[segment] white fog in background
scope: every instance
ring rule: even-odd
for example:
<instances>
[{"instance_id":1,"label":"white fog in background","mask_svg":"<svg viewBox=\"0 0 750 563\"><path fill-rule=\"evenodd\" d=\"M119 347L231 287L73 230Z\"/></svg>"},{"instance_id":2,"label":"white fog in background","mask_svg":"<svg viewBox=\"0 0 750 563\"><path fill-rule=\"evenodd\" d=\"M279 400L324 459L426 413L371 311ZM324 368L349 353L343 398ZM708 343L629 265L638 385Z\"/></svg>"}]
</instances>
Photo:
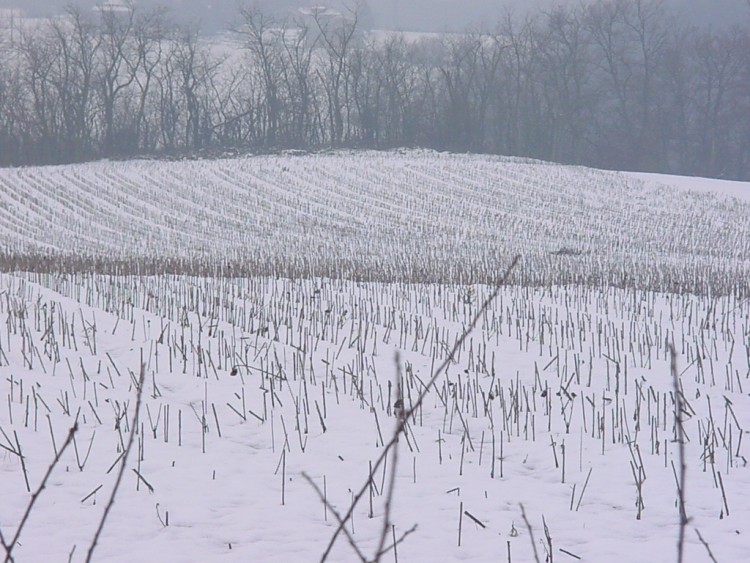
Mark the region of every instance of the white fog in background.
<instances>
[{"instance_id":1,"label":"white fog in background","mask_svg":"<svg viewBox=\"0 0 750 563\"><path fill-rule=\"evenodd\" d=\"M469 26L481 28L492 28L495 22L508 11L521 15L548 8L556 4L569 5L581 0L367 0L360 3L364 6L363 19L369 28L411 31L461 31ZM176 19L199 24L204 31L212 32L227 28L236 16L238 0L135 0L135 4L143 8L159 5L169 6ZM746 0L664 0L668 4L673 5L680 17L688 24L722 26L750 20L750 8ZM69 4L90 8L99 2L92 0L0 0L0 8L20 8L31 16L56 14ZM266 10L275 10L281 13L305 6L320 5L339 7L343 4L355 5L341 0L257 0L244 3L259 5Z\"/></svg>"}]
</instances>

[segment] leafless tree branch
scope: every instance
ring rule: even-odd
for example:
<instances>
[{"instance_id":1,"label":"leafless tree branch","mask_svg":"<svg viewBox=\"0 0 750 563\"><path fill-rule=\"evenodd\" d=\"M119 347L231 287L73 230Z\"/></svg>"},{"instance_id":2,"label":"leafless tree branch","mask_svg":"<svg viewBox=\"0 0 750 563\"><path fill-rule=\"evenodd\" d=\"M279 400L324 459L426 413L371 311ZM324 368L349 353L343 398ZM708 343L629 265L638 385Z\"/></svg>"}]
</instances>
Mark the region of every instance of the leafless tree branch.
<instances>
[{"instance_id":1,"label":"leafless tree branch","mask_svg":"<svg viewBox=\"0 0 750 563\"><path fill-rule=\"evenodd\" d=\"M393 453L391 461L388 490L386 496L382 527L380 539L375 554L374 561L380 561L380 557L384 552L384 547L391 524L390 517L395 486L398 458L398 441L392 449ZM395 356L396 370L396 396L397 400L401 399L401 380L402 376L401 369L400 356L398 351ZM400 409L398 424L401 424L401 419L404 412Z\"/></svg>"},{"instance_id":2,"label":"leafless tree branch","mask_svg":"<svg viewBox=\"0 0 750 563\"><path fill-rule=\"evenodd\" d=\"M711 549L709 545L702 536L697 528L695 528L695 531L697 536L699 540L706 549L709 556L709 557L713 563L718 563L717 560L713 554Z\"/></svg>"},{"instance_id":3,"label":"leafless tree branch","mask_svg":"<svg viewBox=\"0 0 750 563\"><path fill-rule=\"evenodd\" d=\"M137 396L135 410L130 430L130 434L113 489L89 548L86 559L86 563L90 563L92 559L93 553L97 545L98 541L116 497L118 491L127 465L127 461L129 456L137 429L142 399L142 394L145 378L145 365L141 363L141 368L137 392Z\"/></svg>"},{"instance_id":4,"label":"leafless tree branch","mask_svg":"<svg viewBox=\"0 0 750 563\"><path fill-rule=\"evenodd\" d=\"M301 476L308 482L318 495L320 499L331 512L333 513L339 524L344 525L339 512L328 502L328 501L323 493L315 482L304 471ZM344 526L343 531L347 538L349 543L363 563L368 563L366 558L357 545L356 542L348 530Z\"/></svg>"},{"instance_id":5,"label":"leafless tree branch","mask_svg":"<svg viewBox=\"0 0 750 563\"><path fill-rule=\"evenodd\" d=\"M688 522L685 507L685 479L686 475L685 452L685 438L682 415L683 409L683 398L679 383L679 376L677 370L676 352L673 346L670 346L670 361L671 375L673 380L675 400L675 415L676 435L678 444L679 460L679 473L678 494L679 502L680 522L677 551L677 563L683 563L685 532Z\"/></svg>"},{"instance_id":6,"label":"leafless tree branch","mask_svg":"<svg viewBox=\"0 0 750 563\"><path fill-rule=\"evenodd\" d=\"M532 527L526 516L525 509L523 504L519 504L522 513L522 517L525 524L529 533L530 541L532 545L534 555L534 559L536 563L540 563L540 561L537 550L534 536Z\"/></svg>"},{"instance_id":7,"label":"leafless tree branch","mask_svg":"<svg viewBox=\"0 0 750 563\"><path fill-rule=\"evenodd\" d=\"M355 496L351 505L332 536L326 549L322 556L320 561L326 561L339 535L344 528L346 523L351 517L357 505L368 489L370 481L392 448L398 441L400 435L404 432L407 422L421 406L429 390L452 362L456 354L483 316L485 312L497 296L502 286L506 284L520 259L518 254L513 259L493 291L479 309L469 325L457 340L447 356L435 371L432 377L424 387L411 407L403 415L397 425L393 435L372 467L367 479Z\"/></svg>"},{"instance_id":8,"label":"leafless tree branch","mask_svg":"<svg viewBox=\"0 0 750 563\"><path fill-rule=\"evenodd\" d=\"M5 563L13 561L12 552L17 543L23 529L41 492L45 489L48 480L51 474L65 450L71 442L78 429L77 421L69 431L68 436L49 467L36 491L32 495L14 536L7 545L0 531L0 542L5 550L6 554Z\"/></svg>"}]
</instances>

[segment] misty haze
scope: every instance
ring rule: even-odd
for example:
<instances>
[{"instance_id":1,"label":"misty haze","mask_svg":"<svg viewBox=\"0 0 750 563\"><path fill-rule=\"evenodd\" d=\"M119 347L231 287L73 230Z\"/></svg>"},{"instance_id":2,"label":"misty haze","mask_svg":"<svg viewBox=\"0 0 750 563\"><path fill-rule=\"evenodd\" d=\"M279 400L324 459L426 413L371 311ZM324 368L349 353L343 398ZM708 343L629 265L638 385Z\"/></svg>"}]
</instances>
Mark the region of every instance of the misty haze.
<instances>
[{"instance_id":1,"label":"misty haze","mask_svg":"<svg viewBox=\"0 0 750 563\"><path fill-rule=\"evenodd\" d=\"M581 0L363 0L361 4L367 14L366 23L371 28L408 31L459 32L470 26L488 30L507 11L522 15L537 13L541 9L548 10L557 5L572 6L579 4ZM215 32L225 29L235 18L239 2L231 0L138 0L133 3L143 10L162 5L170 9L172 18L185 22L199 22L205 32ZM688 24L721 26L736 23L746 17L747 8L744 0L666 0L683 22ZM89 10L101 2L93 0L1 0L0 8L17 8L32 16L46 17L63 12L66 6L78 6ZM321 2L306 0L258 0L246 3L277 13L287 12L306 7L324 5L339 9L347 3L341 0L329 0Z\"/></svg>"},{"instance_id":2,"label":"misty haze","mask_svg":"<svg viewBox=\"0 0 750 563\"><path fill-rule=\"evenodd\" d=\"M64 163L106 157L353 147L382 149L405 146L509 155L608 168L747 179L750 175L750 131L747 124L750 5L726 0L726 10L713 3L642 0L599 0L595 2L504 6L478 1L463 7L452 0L345 4L300 7L298 3L263 2L219 10L206 3L174 2L167 11L145 2L131 4L113 0L102 5L74 4L61 8L44 2L5 12L0 81L0 165Z\"/></svg>"}]
</instances>

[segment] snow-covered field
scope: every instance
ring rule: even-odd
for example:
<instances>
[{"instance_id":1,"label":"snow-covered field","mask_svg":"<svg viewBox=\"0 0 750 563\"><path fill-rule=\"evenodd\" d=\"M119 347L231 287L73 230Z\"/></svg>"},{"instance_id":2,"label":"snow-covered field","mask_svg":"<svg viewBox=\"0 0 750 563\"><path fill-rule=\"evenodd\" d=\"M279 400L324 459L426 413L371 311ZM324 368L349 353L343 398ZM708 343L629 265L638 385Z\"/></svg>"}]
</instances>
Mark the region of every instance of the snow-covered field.
<instances>
[{"instance_id":1,"label":"snow-covered field","mask_svg":"<svg viewBox=\"0 0 750 563\"><path fill-rule=\"evenodd\" d=\"M625 173L641 179L648 184L659 184L674 187L680 190L701 193L711 195L722 198L733 198L744 201L750 201L750 184L746 182L728 180L669 175L652 173Z\"/></svg>"},{"instance_id":2,"label":"snow-covered field","mask_svg":"<svg viewBox=\"0 0 750 563\"><path fill-rule=\"evenodd\" d=\"M141 271L222 272L246 275L347 277L361 280L432 282L496 282L512 254L525 256L513 280L525 284L601 283L666 290L733 291L739 283L747 290L750 277L750 202L658 184L627 174L496 157L442 154L426 151L286 155L179 162L134 161L0 170L0 249L18 256L43 252L48 260L79 269L81 257L141 264ZM28 270L35 264L20 262L17 267Z\"/></svg>"},{"instance_id":3,"label":"snow-covered field","mask_svg":"<svg viewBox=\"0 0 750 563\"><path fill-rule=\"evenodd\" d=\"M750 472L745 431L750 426L750 303L747 289L749 204L714 190L707 194L623 174L503 159L416 153L279 156L182 163L133 162L0 171L0 219L8 267L19 253L39 259L39 248L53 258L36 272L0 273L0 381L6 396L0 414L0 530L9 545L31 499L36 502L12 550L16 561L84 561L116 479L131 433L134 439L120 489L95 549L93 561L315 561L321 558L355 494L364 491L345 527L365 559L375 559L393 466L395 486L384 548L406 536L382 561L676 561L679 526L679 430L674 412L681 401L685 436L686 561L743 561L750 546ZM120 263L175 258L234 268L246 260L243 276L147 275L73 272L71 256ZM395 448L376 466L395 429L399 385L406 411L430 387ZM521 264L483 312L481 307L494 288L481 282L499 280L516 252ZM329 554L330 561L361 560L342 533ZM79 427L38 497L33 496L76 420ZM438 371L477 313L479 320L443 373ZM675 347L679 393L670 372L670 345ZM131 428L142 373L140 421ZM591 285L555 284L561 280L592 281ZM70 271L54 272L55 260Z\"/></svg>"}]
</instances>

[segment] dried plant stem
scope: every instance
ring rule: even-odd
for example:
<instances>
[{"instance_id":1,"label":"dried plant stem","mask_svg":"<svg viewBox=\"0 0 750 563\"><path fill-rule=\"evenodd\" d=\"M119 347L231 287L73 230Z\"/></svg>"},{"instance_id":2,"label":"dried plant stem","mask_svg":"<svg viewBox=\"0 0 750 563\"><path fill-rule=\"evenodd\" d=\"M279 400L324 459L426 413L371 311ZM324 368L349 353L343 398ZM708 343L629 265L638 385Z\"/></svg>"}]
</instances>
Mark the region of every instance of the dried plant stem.
<instances>
[{"instance_id":1,"label":"dried plant stem","mask_svg":"<svg viewBox=\"0 0 750 563\"><path fill-rule=\"evenodd\" d=\"M548 551L548 555L545 559L547 563L553 563L553 554L554 556L553 550L552 539L550 534L549 529L543 516L542 515L543 526L546 542L546 546Z\"/></svg>"},{"instance_id":2,"label":"dried plant stem","mask_svg":"<svg viewBox=\"0 0 750 563\"><path fill-rule=\"evenodd\" d=\"M580 495L576 507L575 511L577 512L579 509L585 492L591 475L593 470L593 467L591 467L588 472L587 477L585 481Z\"/></svg>"},{"instance_id":3,"label":"dried plant stem","mask_svg":"<svg viewBox=\"0 0 750 563\"><path fill-rule=\"evenodd\" d=\"M461 500L460 504L459 511L458 536L458 545L460 548L461 544L462 534L462 528L463 514L464 512L463 507L463 503Z\"/></svg>"},{"instance_id":4,"label":"dried plant stem","mask_svg":"<svg viewBox=\"0 0 750 563\"><path fill-rule=\"evenodd\" d=\"M86 559L86 563L90 563L99 538L103 529L110 511L113 505L127 465L127 461L131 450L138 424L139 416L142 400L142 394L145 378L145 364L141 363L139 382L137 388L137 394L135 410L128 440L113 489L89 548Z\"/></svg>"}]
</instances>

